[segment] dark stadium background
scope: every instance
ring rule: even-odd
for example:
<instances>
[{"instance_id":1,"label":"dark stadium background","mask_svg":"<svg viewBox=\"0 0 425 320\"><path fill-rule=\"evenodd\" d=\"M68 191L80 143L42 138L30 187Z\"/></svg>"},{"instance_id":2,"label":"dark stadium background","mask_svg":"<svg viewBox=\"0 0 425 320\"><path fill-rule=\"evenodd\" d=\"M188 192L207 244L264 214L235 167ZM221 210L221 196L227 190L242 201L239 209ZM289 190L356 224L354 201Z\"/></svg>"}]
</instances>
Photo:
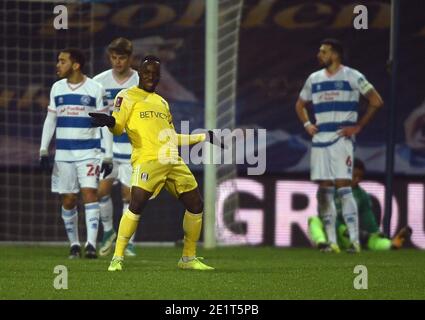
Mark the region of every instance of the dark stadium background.
<instances>
[{"instance_id":1,"label":"dark stadium background","mask_svg":"<svg viewBox=\"0 0 425 320\"><path fill-rule=\"evenodd\" d=\"M66 237L61 225L58 199L49 193L50 180L38 170L38 150L50 86L54 83L56 53L37 49L60 45L61 37L85 43L87 51L94 53L89 59L95 63L85 68L89 77L109 68L104 49L113 38L121 36L140 41L140 55L152 49L175 52L175 58L166 62L166 68L176 81L196 98L189 101L177 98L166 90L158 92L169 100L177 130L181 120L189 120L192 129L203 127L204 95L204 14L197 15L192 19L186 19L189 6L195 2L162 0L139 3L139 1L97 2L96 31L90 32L86 25L73 24L69 30L56 31L42 28L52 21L38 21L24 15L20 19L27 19L36 27L1 24L9 36L1 40L8 49L3 51L10 63L1 65L0 74L8 74L7 83L18 90L10 92L0 86L0 124L0 141L2 154L8 153L7 157L0 158L0 194L4 194L0 202L0 240L15 241L64 241ZM237 100L238 127L265 127L268 131L267 170L264 176L246 177L261 182L266 188L266 199L259 201L246 194L241 194L241 208L261 208L264 212L264 244L275 244L275 181L280 180L309 180L308 167L299 163L309 150L299 141L309 139L296 117L294 105L304 81L311 72L317 69L316 54L320 40L327 37L337 37L346 45L346 64L364 73L382 95L386 102L389 98L390 79L387 69L389 47L390 1L367 1L369 12L369 30L355 30L352 26L353 1L273 1L269 6L263 1L246 0L244 8L240 36ZM425 15L421 1L401 1L397 106L395 186L394 190L400 213L399 227L408 222L407 183L422 183L425 170L425 151L411 150L405 143L404 122L408 115L425 100L425 62ZM181 225L183 209L177 204L170 207L171 197L163 193L158 201L149 206L142 221L136 241L176 241L182 238ZM386 106L359 136L357 142L357 155L365 161L370 173L368 179L384 183L385 141L388 131ZM10 10L37 10L37 3L9 1ZM309 244L303 232L295 225L292 245L300 246ZM34 187L30 195L23 191L6 191L25 189L29 174ZM294 207L301 208L306 205L302 195L294 200ZM423 233L425 220L423 211L416 230ZM50 201L46 204L26 200L47 197ZM33 51L29 53L15 48L28 45L28 41ZM43 212L43 219L36 220L31 217L34 212ZM40 73L52 75L44 83L40 82ZM202 172L194 168L200 185L202 186ZM26 95L29 86L38 86L31 96ZM52 61L46 64L25 63L29 61ZM142 41L147 38L157 45L150 46ZM290 136L283 139L279 139L282 130ZM82 9L90 4L80 4L75 9ZM10 22L17 18L12 14L7 17ZM244 225L234 232L245 232ZM378 215L382 213L375 200ZM241 167L241 178L246 171ZM359 113L366 109L363 103Z\"/></svg>"}]
</instances>

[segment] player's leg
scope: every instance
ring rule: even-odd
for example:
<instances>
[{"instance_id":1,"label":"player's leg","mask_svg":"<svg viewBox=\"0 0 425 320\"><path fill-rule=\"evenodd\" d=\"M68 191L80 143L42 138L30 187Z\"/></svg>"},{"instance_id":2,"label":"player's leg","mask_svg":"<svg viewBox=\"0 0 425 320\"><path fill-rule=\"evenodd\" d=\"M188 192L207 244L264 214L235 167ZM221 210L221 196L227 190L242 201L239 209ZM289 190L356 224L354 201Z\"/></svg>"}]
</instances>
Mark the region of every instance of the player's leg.
<instances>
[{"instance_id":1,"label":"player's leg","mask_svg":"<svg viewBox=\"0 0 425 320\"><path fill-rule=\"evenodd\" d=\"M352 247L347 251L354 253L360 251L359 228L357 203L354 198L352 191L351 184L353 168L353 144L350 138L341 138L334 146L332 149L333 154L332 157L332 163L335 170L335 184L337 191L337 193L341 200L342 214L349 233L350 240Z\"/></svg>"},{"instance_id":2,"label":"player's leg","mask_svg":"<svg viewBox=\"0 0 425 320\"><path fill-rule=\"evenodd\" d=\"M97 258L96 249L96 244L98 232L100 215L100 208L98 200L98 188L100 165L100 161L97 159L89 159L91 160L81 161L77 163L78 178L81 189L82 198L85 208L87 239L85 246L85 256L88 258Z\"/></svg>"},{"instance_id":3,"label":"player's leg","mask_svg":"<svg viewBox=\"0 0 425 320\"><path fill-rule=\"evenodd\" d=\"M401 228L397 234L391 239L392 245L392 249L400 249L406 241L406 240L410 239L410 238L412 234L412 229L410 226L406 226L402 228Z\"/></svg>"},{"instance_id":4,"label":"player's leg","mask_svg":"<svg viewBox=\"0 0 425 320\"><path fill-rule=\"evenodd\" d=\"M116 167L118 164L114 163L113 171L105 178L100 177L98 192L99 203L100 207L100 217L103 227L103 235L101 244L99 250L99 256L105 256L111 253L112 249L113 242L116 238L116 233L113 227L113 205L111 197L112 190L114 181L117 175L118 171Z\"/></svg>"},{"instance_id":5,"label":"player's leg","mask_svg":"<svg viewBox=\"0 0 425 320\"><path fill-rule=\"evenodd\" d=\"M311 152L311 180L318 182L319 187L317 195L319 210L319 214L322 220L326 232L329 245L331 250L329 251L339 252L339 248L337 244L336 229L336 221L337 213L334 198L335 190L330 162L329 147L312 147Z\"/></svg>"},{"instance_id":6,"label":"player's leg","mask_svg":"<svg viewBox=\"0 0 425 320\"><path fill-rule=\"evenodd\" d=\"M131 179L131 197L129 206L122 216L120 222L114 255L108 270L111 271L121 271L124 257L124 252L130 239L136 231L140 218L142 212L151 196L159 191L162 187L165 181L169 168L155 161L149 162L137 165L133 169Z\"/></svg>"},{"instance_id":7,"label":"player's leg","mask_svg":"<svg viewBox=\"0 0 425 320\"><path fill-rule=\"evenodd\" d=\"M61 194L62 204L61 213L62 217L70 244L70 253L69 258L72 259L81 257L81 248L79 240L78 229L78 214L77 205L78 195L73 193L67 193L65 194Z\"/></svg>"},{"instance_id":8,"label":"player's leg","mask_svg":"<svg viewBox=\"0 0 425 320\"><path fill-rule=\"evenodd\" d=\"M314 244L316 246L320 249L327 244L327 239L323 224L321 220L318 216L310 216L308 220L308 232L311 240Z\"/></svg>"},{"instance_id":9,"label":"player's leg","mask_svg":"<svg viewBox=\"0 0 425 320\"><path fill-rule=\"evenodd\" d=\"M70 244L70 253L69 258L79 258L81 255L81 249L79 241L78 228L78 224L77 195L79 191L78 185L76 168L74 163L60 162L55 162L52 173L52 192L59 193L61 196L62 207L61 208L61 215L64 222L65 228Z\"/></svg>"},{"instance_id":10,"label":"player's leg","mask_svg":"<svg viewBox=\"0 0 425 320\"><path fill-rule=\"evenodd\" d=\"M392 245L392 241L389 239L384 237L378 233L372 233L374 234L370 234L367 243L367 247L369 250L376 251L386 251L391 249Z\"/></svg>"},{"instance_id":11,"label":"player's leg","mask_svg":"<svg viewBox=\"0 0 425 320\"><path fill-rule=\"evenodd\" d=\"M338 220L337 222L337 227L336 225L337 233L337 241L340 248L345 250L349 248L351 245L350 238L349 240L349 235L347 227L344 223L338 223Z\"/></svg>"},{"instance_id":12,"label":"player's leg","mask_svg":"<svg viewBox=\"0 0 425 320\"><path fill-rule=\"evenodd\" d=\"M202 227L203 208L204 204L196 181L193 175L185 164L182 162L179 164L173 165L173 169L168 176L167 181L165 186L167 190L181 201L186 208L183 220L184 242L182 256L178 263L178 267L182 269L209 270L215 269L201 262L196 256L196 250L197 242L199 239Z\"/></svg>"},{"instance_id":13,"label":"player's leg","mask_svg":"<svg viewBox=\"0 0 425 320\"><path fill-rule=\"evenodd\" d=\"M140 218L142 212L153 193L136 186L132 186L131 193L131 198L129 206L126 212L122 215L119 226L114 255L109 267L108 266L108 271L121 271L123 265L124 253L130 239L136 231Z\"/></svg>"},{"instance_id":14,"label":"player's leg","mask_svg":"<svg viewBox=\"0 0 425 320\"><path fill-rule=\"evenodd\" d=\"M198 188L194 189L194 190L180 194L179 200L184 204L186 209L183 220L184 242L182 256L177 266L182 269L209 270L214 270L214 268L207 265L198 259L201 259L196 256L196 249L202 227L203 205L203 201Z\"/></svg>"},{"instance_id":15,"label":"player's leg","mask_svg":"<svg viewBox=\"0 0 425 320\"><path fill-rule=\"evenodd\" d=\"M121 196L123 205L122 214L124 214L128 210L131 197L131 181L132 169L131 164L127 163L117 163L118 174L118 178L121 183ZM134 244L134 240L136 235L136 230L130 239L128 244L125 250L125 256L136 256L136 253Z\"/></svg>"}]
</instances>

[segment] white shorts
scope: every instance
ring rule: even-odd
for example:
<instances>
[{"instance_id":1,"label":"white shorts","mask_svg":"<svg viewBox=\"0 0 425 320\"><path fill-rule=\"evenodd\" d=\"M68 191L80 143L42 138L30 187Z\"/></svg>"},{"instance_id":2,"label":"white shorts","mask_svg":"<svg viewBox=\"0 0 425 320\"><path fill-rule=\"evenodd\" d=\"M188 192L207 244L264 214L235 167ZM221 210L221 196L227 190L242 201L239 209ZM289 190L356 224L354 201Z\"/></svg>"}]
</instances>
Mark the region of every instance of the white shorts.
<instances>
[{"instance_id":1,"label":"white shorts","mask_svg":"<svg viewBox=\"0 0 425 320\"><path fill-rule=\"evenodd\" d=\"M353 164L353 156L354 148L352 140L349 138L342 137L336 142L329 146L323 147L311 147L311 180L315 181L320 180L332 180L343 179L352 180Z\"/></svg>"},{"instance_id":2,"label":"white shorts","mask_svg":"<svg viewBox=\"0 0 425 320\"><path fill-rule=\"evenodd\" d=\"M63 194L68 193L78 194L81 188L92 188L97 189L99 180L100 162L98 159L89 159L84 161L72 162L59 162L55 161L52 173L52 184L51 188L52 192Z\"/></svg>"},{"instance_id":3,"label":"white shorts","mask_svg":"<svg viewBox=\"0 0 425 320\"><path fill-rule=\"evenodd\" d=\"M128 187L131 187L131 185L132 167L130 163L125 163L114 161L113 164L113 169L111 173L103 179L103 174L102 174L100 179L102 180L107 179L111 179L118 180L124 185Z\"/></svg>"}]
</instances>

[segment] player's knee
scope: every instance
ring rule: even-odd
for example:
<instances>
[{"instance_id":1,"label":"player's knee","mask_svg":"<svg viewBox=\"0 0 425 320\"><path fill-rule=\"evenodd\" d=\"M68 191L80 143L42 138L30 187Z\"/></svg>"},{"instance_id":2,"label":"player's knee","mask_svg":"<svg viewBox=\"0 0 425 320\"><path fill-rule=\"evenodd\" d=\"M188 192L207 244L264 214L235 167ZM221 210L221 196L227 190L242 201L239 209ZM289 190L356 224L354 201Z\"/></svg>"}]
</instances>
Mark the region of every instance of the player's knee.
<instances>
[{"instance_id":1,"label":"player's knee","mask_svg":"<svg viewBox=\"0 0 425 320\"><path fill-rule=\"evenodd\" d=\"M99 198L98 199L98 194L96 189L90 189L92 188L82 191L83 202L86 203L88 203L97 202Z\"/></svg>"},{"instance_id":2,"label":"player's knee","mask_svg":"<svg viewBox=\"0 0 425 320\"><path fill-rule=\"evenodd\" d=\"M322 188L319 188L317 195L317 197L319 208L319 212L321 213L327 209L328 205L328 201L327 197L326 190Z\"/></svg>"},{"instance_id":3,"label":"player's knee","mask_svg":"<svg viewBox=\"0 0 425 320\"><path fill-rule=\"evenodd\" d=\"M99 189L97 193L98 198L100 199L110 195L107 191L103 189Z\"/></svg>"},{"instance_id":4,"label":"player's knee","mask_svg":"<svg viewBox=\"0 0 425 320\"><path fill-rule=\"evenodd\" d=\"M100 180L99 187L97 193L99 199L110 195L112 190L112 183L108 180L102 180L101 182Z\"/></svg>"},{"instance_id":5,"label":"player's knee","mask_svg":"<svg viewBox=\"0 0 425 320\"><path fill-rule=\"evenodd\" d=\"M129 205L129 209L132 213L140 215L141 214L143 209L143 205L139 202L134 201L132 200Z\"/></svg>"},{"instance_id":6,"label":"player's knee","mask_svg":"<svg viewBox=\"0 0 425 320\"><path fill-rule=\"evenodd\" d=\"M202 213L204 208L204 204L201 198L198 199L197 199L192 203L190 204L189 208L187 208L191 213L196 214Z\"/></svg>"},{"instance_id":7,"label":"player's knee","mask_svg":"<svg viewBox=\"0 0 425 320\"><path fill-rule=\"evenodd\" d=\"M62 205L64 209L69 210L70 210L76 207L77 203L77 196L75 195L63 195L62 198Z\"/></svg>"}]
</instances>

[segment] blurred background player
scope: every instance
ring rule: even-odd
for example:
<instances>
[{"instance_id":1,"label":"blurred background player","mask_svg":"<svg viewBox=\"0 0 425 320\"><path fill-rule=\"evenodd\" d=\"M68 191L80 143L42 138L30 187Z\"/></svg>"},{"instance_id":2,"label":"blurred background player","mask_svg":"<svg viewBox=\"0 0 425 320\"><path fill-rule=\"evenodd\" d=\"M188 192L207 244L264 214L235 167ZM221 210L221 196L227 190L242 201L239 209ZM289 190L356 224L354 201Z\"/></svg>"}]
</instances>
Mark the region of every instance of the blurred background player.
<instances>
[{"instance_id":1,"label":"blurred background player","mask_svg":"<svg viewBox=\"0 0 425 320\"><path fill-rule=\"evenodd\" d=\"M352 185L352 192L357 205L359 217L359 237L362 248L368 249L374 251L396 249L400 249L408 238L410 238L412 232L411 228L407 226L402 228L393 239L386 238L380 231L375 215L372 209L372 201L370 195L358 184L363 180L365 172L365 166L361 160L355 158L354 163ZM315 216L309 218L309 235L314 244L323 252L330 252L333 250L327 240L327 236L320 216L322 216L319 211L319 217ZM337 242L340 248L347 249L350 247L350 242L347 227L342 216L342 206L340 198L335 195L335 202L337 214L336 231L337 229Z\"/></svg>"},{"instance_id":2,"label":"blurred background player","mask_svg":"<svg viewBox=\"0 0 425 320\"><path fill-rule=\"evenodd\" d=\"M155 89L160 79L160 60L152 55L143 59L139 69L140 82L138 86L134 86L119 93L115 99L113 116L108 116L104 114L90 113L93 118L93 124L97 126L108 126L115 135L120 135L126 129L133 148L132 158L133 172L132 178L131 201L128 209L121 218L114 255L108 270L113 271L122 271L124 252L129 240L137 228L141 214L151 196L158 194L164 186L168 191L182 202L186 209L183 222L184 238L184 244L182 256L178 263L178 267L182 269L212 270L215 269L203 263L196 255L196 245L199 238L202 226L203 201L199 191L197 183L193 175L178 153L178 145L198 143L206 140L214 142L214 135L210 130L208 134L186 135L177 135L174 128L168 104L162 97L155 93Z\"/></svg>"},{"instance_id":3,"label":"blurred background player","mask_svg":"<svg viewBox=\"0 0 425 320\"><path fill-rule=\"evenodd\" d=\"M122 213L127 210L130 200L130 190L132 169L130 161L132 148L126 132L119 136L113 136L107 127L102 127L102 152L104 152L105 145L108 144L108 149L112 143L113 154L102 153L103 157L102 164L110 167L110 172L105 172L100 178L99 188L98 193L100 205L100 215L104 231L101 245L99 251L99 256L105 256L111 253L113 242L116 237L116 233L113 227L113 206L111 195L114 181L121 181L121 193L123 205ZM113 110L113 102L118 92L125 88L138 85L139 81L139 77L137 72L131 68L133 47L130 40L123 38L117 38L110 43L107 49L108 58L112 68L96 75L93 79L100 83L105 89L111 114ZM126 256L135 256L134 239L135 233L130 240L125 252Z\"/></svg>"},{"instance_id":4,"label":"blurred background player","mask_svg":"<svg viewBox=\"0 0 425 320\"><path fill-rule=\"evenodd\" d=\"M45 170L50 170L48 150L52 137L56 129L56 146L55 161L52 174L52 192L57 192L61 195L62 203L62 216L71 247L69 258L77 258L81 256L81 250L78 233L78 220L77 201L80 188L85 209L87 236L87 241L85 245L85 257L90 258L97 258L96 251L96 243L99 219L99 206L97 194L99 170L100 130L92 127L88 113L94 111L107 113L108 109L105 95L102 86L82 73L85 62L84 54L79 49L67 49L61 51L58 57L57 67L57 75L62 79L54 83L51 89L48 110L43 128L40 151L40 163Z\"/></svg>"},{"instance_id":5,"label":"blurred background player","mask_svg":"<svg viewBox=\"0 0 425 320\"><path fill-rule=\"evenodd\" d=\"M334 199L335 187L341 200L342 212L350 237L351 244L349 252L359 252L360 248L358 228L358 213L356 204L351 188L353 157L353 144L355 137L372 118L376 112L383 104L381 97L374 88L359 71L342 65L343 48L340 42L334 39L327 39L322 42L317 56L322 69L311 74L308 78L301 92L296 104L296 111L307 132L312 136L311 163L311 180L319 182L318 198L320 210L331 247L334 251L339 251L337 243L335 226L336 218L336 211ZM357 111L360 94L366 97L369 103L367 110L361 119L357 122L358 115ZM312 104L316 122L311 124L306 108Z\"/></svg>"}]
</instances>

